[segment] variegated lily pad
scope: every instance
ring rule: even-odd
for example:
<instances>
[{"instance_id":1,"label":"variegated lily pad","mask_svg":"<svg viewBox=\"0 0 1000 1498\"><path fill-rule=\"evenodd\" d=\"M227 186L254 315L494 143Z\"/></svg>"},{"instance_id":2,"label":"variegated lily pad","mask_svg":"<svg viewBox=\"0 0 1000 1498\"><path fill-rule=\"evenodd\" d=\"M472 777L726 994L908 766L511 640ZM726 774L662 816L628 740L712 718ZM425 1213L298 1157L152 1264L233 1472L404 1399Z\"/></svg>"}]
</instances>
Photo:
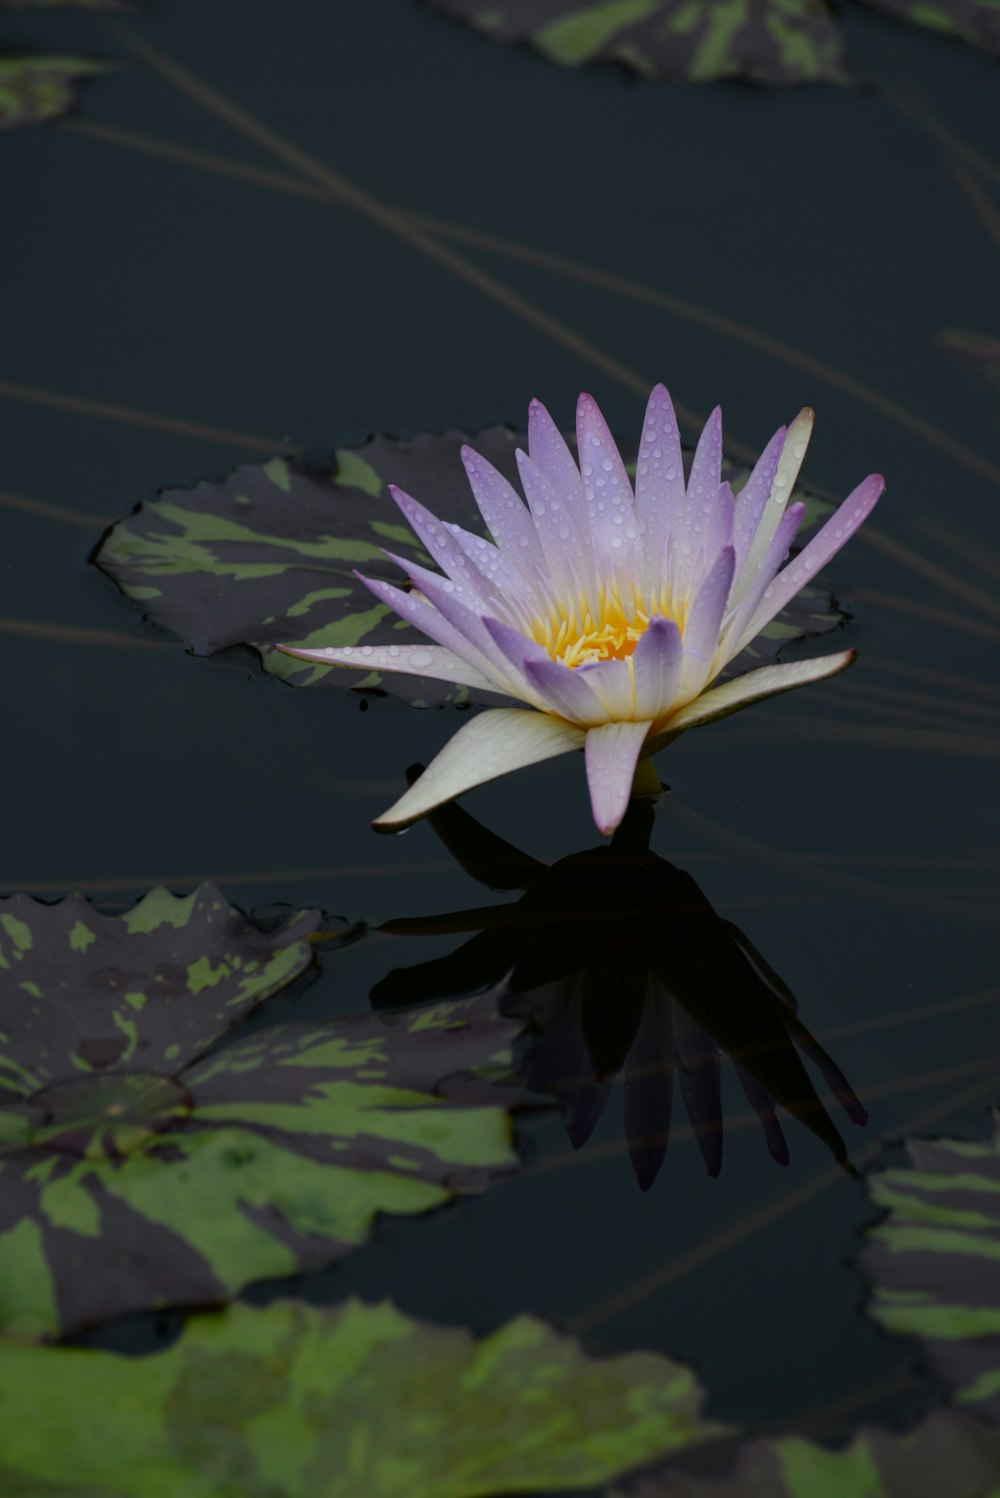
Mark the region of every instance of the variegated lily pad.
<instances>
[{"instance_id":1,"label":"variegated lily pad","mask_svg":"<svg viewBox=\"0 0 1000 1498\"><path fill-rule=\"evenodd\" d=\"M672 1469L642 1479L607 1498L1000 1498L1000 1435L966 1416L948 1412L935 1413L904 1434L864 1426L844 1448L828 1449L798 1435L747 1443L731 1476L716 1480L700 1478Z\"/></svg>"},{"instance_id":2,"label":"variegated lily pad","mask_svg":"<svg viewBox=\"0 0 1000 1498\"><path fill-rule=\"evenodd\" d=\"M471 439L460 434L422 435L405 443L378 436L358 450L338 450L333 474L318 473L284 457L238 468L221 484L205 481L191 490L167 490L112 527L95 560L157 625L174 630L196 654L211 655L237 644L253 644L267 669L293 684L381 687L420 706L494 698L444 683L397 675L385 679L302 662L273 649L277 642L307 647L418 642L421 637L373 597L354 573L399 580L399 568L385 557L385 550L430 564L388 492L390 482L429 502L441 517L482 533L483 527L460 460L460 447L467 442L516 483L515 451L526 439L508 428L495 425ZM843 620L827 591L811 583L733 665L737 671L770 659L791 639L830 630ZM814 496L796 493L809 504L809 525L830 508ZM738 485L745 473L728 464L723 476Z\"/></svg>"},{"instance_id":3,"label":"variegated lily pad","mask_svg":"<svg viewBox=\"0 0 1000 1498\"><path fill-rule=\"evenodd\" d=\"M181 1338L167 1350L139 1359L80 1349L36 1349L0 1343L0 1407L5 1415L0 1487L11 1498L45 1494L99 1498L150 1498L173 1494L194 1498L459 1498L595 1485L724 1431L701 1416L703 1393L692 1371L658 1354L637 1353L599 1361L533 1317L521 1316L478 1342L467 1331L414 1320L387 1304L367 1305L354 1300L332 1311L285 1300L257 1310L243 1305L191 1318Z\"/></svg>"},{"instance_id":4,"label":"variegated lily pad","mask_svg":"<svg viewBox=\"0 0 1000 1498\"><path fill-rule=\"evenodd\" d=\"M75 101L73 83L79 79L117 70L117 64L101 59L68 54L0 56L0 131L7 131L55 118L67 112Z\"/></svg>"},{"instance_id":5,"label":"variegated lily pad","mask_svg":"<svg viewBox=\"0 0 1000 1498\"><path fill-rule=\"evenodd\" d=\"M101 917L80 899L49 907L15 896L0 915L0 1096L0 1332L24 1339L52 1337L133 1308L223 1300L254 1279L326 1265L366 1240L377 1212L413 1213L436 1206L515 1167L507 1106L523 1098L493 1081L511 1064L510 1046L524 1022L501 1018L490 995L385 1022L368 1015L323 1025L285 1024L210 1053L224 1031L309 967L319 912L309 913L266 935L249 925L209 885L184 900L156 890L123 918Z\"/></svg>"},{"instance_id":6,"label":"variegated lily pad","mask_svg":"<svg viewBox=\"0 0 1000 1498\"><path fill-rule=\"evenodd\" d=\"M599 61L617 62L652 80L704 82L735 78L770 86L823 82L846 85L851 79L844 57L844 40L834 6L827 0L426 0L433 8L465 21L497 40L529 43L551 61L568 68ZM874 7L901 20L960 37L996 55L1000 50L1000 20L994 0L865 0Z\"/></svg>"},{"instance_id":7,"label":"variegated lily pad","mask_svg":"<svg viewBox=\"0 0 1000 1498\"><path fill-rule=\"evenodd\" d=\"M873 1282L868 1311L886 1330L918 1338L933 1364L953 1388L955 1400L1000 1424L1000 1117L995 1116L993 1137L982 1142L965 1140L908 1141L909 1165L877 1174L868 1181L872 1201L888 1213L869 1233L860 1263Z\"/></svg>"},{"instance_id":8,"label":"variegated lily pad","mask_svg":"<svg viewBox=\"0 0 1000 1498\"><path fill-rule=\"evenodd\" d=\"M772 86L818 81L846 83L842 38L832 8L822 0L428 0L437 9L466 21L499 40L529 42L551 61L570 67L601 60L619 62L650 79L706 82L734 77Z\"/></svg>"}]
</instances>

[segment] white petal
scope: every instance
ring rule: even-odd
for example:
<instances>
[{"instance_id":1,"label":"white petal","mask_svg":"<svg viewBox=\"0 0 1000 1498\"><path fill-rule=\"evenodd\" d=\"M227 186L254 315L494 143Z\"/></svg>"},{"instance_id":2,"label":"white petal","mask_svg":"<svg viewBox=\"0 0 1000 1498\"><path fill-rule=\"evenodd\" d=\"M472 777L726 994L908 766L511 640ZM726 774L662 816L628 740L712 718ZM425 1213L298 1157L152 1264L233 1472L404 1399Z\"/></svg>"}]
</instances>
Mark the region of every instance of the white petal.
<instances>
[{"instance_id":1,"label":"white petal","mask_svg":"<svg viewBox=\"0 0 1000 1498\"><path fill-rule=\"evenodd\" d=\"M276 648L288 655L321 665L347 667L352 669L406 674L450 682L496 693L500 691L498 684L478 671L466 660L444 647L419 644L409 645L301 648L278 644Z\"/></svg>"},{"instance_id":2,"label":"white petal","mask_svg":"<svg viewBox=\"0 0 1000 1498\"><path fill-rule=\"evenodd\" d=\"M855 658L855 651L845 651L830 656L763 667L707 691L676 713L667 724L667 732L671 734L727 715L763 698L832 676L850 665Z\"/></svg>"},{"instance_id":3,"label":"white petal","mask_svg":"<svg viewBox=\"0 0 1000 1498\"><path fill-rule=\"evenodd\" d=\"M501 708L480 713L460 729L415 783L374 825L378 827L394 827L410 822L468 790L501 775L559 755L583 746L585 733L545 714L521 709Z\"/></svg>"},{"instance_id":4,"label":"white petal","mask_svg":"<svg viewBox=\"0 0 1000 1498\"><path fill-rule=\"evenodd\" d=\"M808 446L814 422L814 412L809 408L804 408L788 427L767 502L764 506L744 562L734 585L735 598L741 598L745 589L744 578L748 579L746 586L750 585L756 576L761 562L787 506Z\"/></svg>"},{"instance_id":5,"label":"white petal","mask_svg":"<svg viewBox=\"0 0 1000 1498\"><path fill-rule=\"evenodd\" d=\"M641 749L651 726L649 722L606 723L587 732L585 750L587 776L594 818L599 830L606 835L614 831L621 821L629 801L636 763Z\"/></svg>"}]
</instances>

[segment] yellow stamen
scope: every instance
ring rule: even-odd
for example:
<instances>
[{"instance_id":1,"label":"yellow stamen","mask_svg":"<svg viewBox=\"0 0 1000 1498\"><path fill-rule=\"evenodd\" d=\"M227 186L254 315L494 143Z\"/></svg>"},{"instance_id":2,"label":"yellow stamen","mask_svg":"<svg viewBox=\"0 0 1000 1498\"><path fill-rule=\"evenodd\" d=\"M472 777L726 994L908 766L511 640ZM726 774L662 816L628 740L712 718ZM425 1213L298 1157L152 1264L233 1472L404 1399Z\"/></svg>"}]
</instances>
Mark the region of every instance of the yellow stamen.
<instances>
[{"instance_id":1,"label":"yellow stamen","mask_svg":"<svg viewBox=\"0 0 1000 1498\"><path fill-rule=\"evenodd\" d=\"M554 659L571 668L609 659L624 660L631 656L654 614L667 614L666 608L649 604L635 588L632 597L624 600L616 589L602 589L597 618L588 600L579 596L568 604L554 604L548 615L535 620L531 629L532 636Z\"/></svg>"}]
</instances>

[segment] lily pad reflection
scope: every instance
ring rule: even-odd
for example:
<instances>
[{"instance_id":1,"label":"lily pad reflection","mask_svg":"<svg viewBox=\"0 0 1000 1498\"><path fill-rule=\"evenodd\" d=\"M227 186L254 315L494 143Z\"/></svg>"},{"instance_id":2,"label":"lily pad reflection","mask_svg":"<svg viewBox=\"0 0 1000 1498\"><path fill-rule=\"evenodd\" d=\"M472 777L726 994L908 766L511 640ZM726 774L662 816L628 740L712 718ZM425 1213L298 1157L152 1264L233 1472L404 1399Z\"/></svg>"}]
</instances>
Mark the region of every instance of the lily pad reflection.
<instances>
[{"instance_id":1,"label":"lily pad reflection","mask_svg":"<svg viewBox=\"0 0 1000 1498\"><path fill-rule=\"evenodd\" d=\"M431 825L467 872L493 888L526 890L515 905L484 907L443 916L395 919L381 928L389 933L412 935L474 930L472 939L444 958L390 973L370 995L376 1007L413 1003L507 979L506 1011L530 1018L543 1033L521 1063L528 1084L561 1100L574 1148L584 1146L606 1106L616 1074L624 1073L624 1126L634 1172L642 1190L652 1185L666 1157L675 1092L679 1093L709 1174L718 1175L723 1156L722 1055L729 1056L775 1161L787 1165L790 1153L776 1112L778 1104L822 1140L839 1162L847 1164L847 1147L816 1092L799 1052L813 1063L853 1122L863 1125L868 1117L843 1074L798 1018L794 996L738 928L715 913L691 877L648 849L654 807L636 799L610 843L544 866L490 833L458 806L449 805L430 815Z\"/></svg>"}]
</instances>

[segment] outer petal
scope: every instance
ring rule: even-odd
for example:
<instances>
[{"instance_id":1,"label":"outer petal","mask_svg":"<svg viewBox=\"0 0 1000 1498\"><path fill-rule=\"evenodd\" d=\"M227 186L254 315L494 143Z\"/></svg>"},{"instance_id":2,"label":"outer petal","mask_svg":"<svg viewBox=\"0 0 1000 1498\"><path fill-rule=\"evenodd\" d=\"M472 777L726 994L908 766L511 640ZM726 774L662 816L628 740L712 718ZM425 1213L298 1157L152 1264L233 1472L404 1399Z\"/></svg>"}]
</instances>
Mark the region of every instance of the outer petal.
<instances>
[{"instance_id":1,"label":"outer petal","mask_svg":"<svg viewBox=\"0 0 1000 1498\"><path fill-rule=\"evenodd\" d=\"M760 668L710 690L682 708L668 721L667 730L671 734L723 717L766 697L817 681L836 674L850 665L856 657L856 652L850 650L828 656Z\"/></svg>"},{"instance_id":2,"label":"outer petal","mask_svg":"<svg viewBox=\"0 0 1000 1498\"><path fill-rule=\"evenodd\" d=\"M641 749L651 726L650 722L621 722L607 724L590 729L586 736L585 754L587 775L594 818L599 830L606 835L614 831L623 817L629 800L635 768Z\"/></svg>"},{"instance_id":3,"label":"outer petal","mask_svg":"<svg viewBox=\"0 0 1000 1498\"><path fill-rule=\"evenodd\" d=\"M740 647L755 636L795 595L816 572L825 565L858 529L874 507L884 488L884 479L879 473L868 476L844 501L823 527L766 590L761 602L743 633Z\"/></svg>"},{"instance_id":4,"label":"outer petal","mask_svg":"<svg viewBox=\"0 0 1000 1498\"><path fill-rule=\"evenodd\" d=\"M468 790L501 775L559 755L584 745L584 732L545 714L526 710L501 708L482 712L462 727L414 784L374 825L383 828L400 826L419 817Z\"/></svg>"},{"instance_id":5,"label":"outer petal","mask_svg":"<svg viewBox=\"0 0 1000 1498\"><path fill-rule=\"evenodd\" d=\"M635 692L635 714L638 719L656 720L669 710L677 696L683 655L683 644L680 632L675 622L660 616L654 616L637 645L632 657Z\"/></svg>"},{"instance_id":6,"label":"outer petal","mask_svg":"<svg viewBox=\"0 0 1000 1498\"><path fill-rule=\"evenodd\" d=\"M454 523L448 522L447 529L490 585L502 596L505 603L516 609L532 605L531 591L523 574L493 543L484 537L468 531Z\"/></svg>"},{"instance_id":7,"label":"outer petal","mask_svg":"<svg viewBox=\"0 0 1000 1498\"><path fill-rule=\"evenodd\" d=\"M440 646L417 644L406 645L309 648L300 648L280 644L276 647L285 654L318 664L393 673L409 674L495 692L499 691L497 684L458 655Z\"/></svg>"},{"instance_id":8,"label":"outer petal","mask_svg":"<svg viewBox=\"0 0 1000 1498\"><path fill-rule=\"evenodd\" d=\"M672 597L681 603L697 585L695 570L700 556L704 557L706 536L714 521L720 484L722 440L721 409L717 406L712 412L698 440L684 499L672 527L670 554L670 586Z\"/></svg>"},{"instance_id":9,"label":"outer petal","mask_svg":"<svg viewBox=\"0 0 1000 1498\"><path fill-rule=\"evenodd\" d=\"M744 637L749 622L755 613L762 597L788 553L805 512L805 504L797 502L786 510L763 557L756 577L747 588L738 603L733 607L736 590L735 581L730 594L730 612L721 635L714 665L719 671L747 641Z\"/></svg>"}]
</instances>

